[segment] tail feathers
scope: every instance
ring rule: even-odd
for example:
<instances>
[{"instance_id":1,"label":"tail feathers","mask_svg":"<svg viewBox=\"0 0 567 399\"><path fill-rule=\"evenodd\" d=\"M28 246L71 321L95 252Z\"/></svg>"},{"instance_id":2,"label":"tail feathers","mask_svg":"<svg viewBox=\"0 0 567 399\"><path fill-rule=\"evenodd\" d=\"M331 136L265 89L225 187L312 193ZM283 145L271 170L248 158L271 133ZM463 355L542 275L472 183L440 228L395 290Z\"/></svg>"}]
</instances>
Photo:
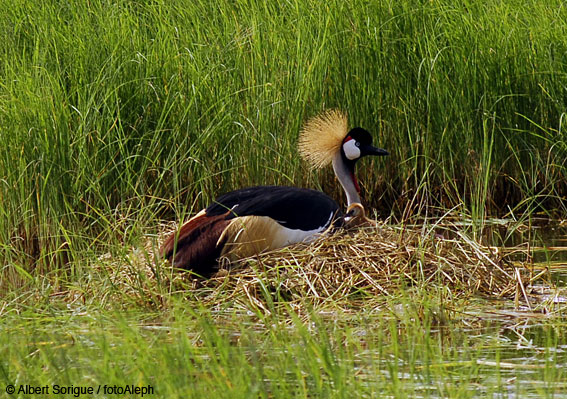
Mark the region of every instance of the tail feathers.
<instances>
[{"instance_id":1,"label":"tail feathers","mask_svg":"<svg viewBox=\"0 0 567 399\"><path fill-rule=\"evenodd\" d=\"M194 229L197 226L203 222L203 218L206 216L204 210L202 210L183 225L180 230L173 233L165 240L161 247L160 252L161 256L169 259L174 251L176 242L183 236Z\"/></svg>"},{"instance_id":2,"label":"tail feathers","mask_svg":"<svg viewBox=\"0 0 567 399\"><path fill-rule=\"evenodd\" d=\"M173 233L165 242L162 247L161 252L162 256L166 258L172 263L174 267L193 270L195 272L204 276L209 276L218 270L217 260L220 256L224 244L222 236L224 231L231 221L226 219L227 214L219 215L210 217L206 215L204 210L192 218L182 226L180 230Z\"/></svg>"}]
</instances>

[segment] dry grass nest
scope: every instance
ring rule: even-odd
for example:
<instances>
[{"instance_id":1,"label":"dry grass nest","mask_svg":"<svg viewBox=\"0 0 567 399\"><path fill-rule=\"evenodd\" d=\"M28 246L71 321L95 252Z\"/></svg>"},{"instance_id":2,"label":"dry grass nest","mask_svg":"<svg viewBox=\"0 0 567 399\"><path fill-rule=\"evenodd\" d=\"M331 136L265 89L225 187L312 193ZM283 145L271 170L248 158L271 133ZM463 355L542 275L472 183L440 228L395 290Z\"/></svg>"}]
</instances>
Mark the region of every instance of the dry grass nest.
<instances>
[{"instance_id":1,"label":"dry grass nest","mask_svg":"<svg viewBox=\"0 0 567 399\"><path fill-rule=\"evenodd\" d=\"M183 280L185 291L189 281L192 294L205 303L244 301L261 305L267 301L278 302L310 302L315 305L328 302L365 300L370 297L398 295L402 287L442 287L457 295L486 295L492 297L527 298L526 287L543 275L534 276L527 264L511 260L510 252L503 253L496 248L483 246L468 237L457 228L445 227L442 235L422 229L398 227L379 223L375 226L337 232L308 245L298 245L240 260L235 264L227 265L210 280L197 279L188 272L172 273L173 278Z\"/></svg>"}]
</instances>

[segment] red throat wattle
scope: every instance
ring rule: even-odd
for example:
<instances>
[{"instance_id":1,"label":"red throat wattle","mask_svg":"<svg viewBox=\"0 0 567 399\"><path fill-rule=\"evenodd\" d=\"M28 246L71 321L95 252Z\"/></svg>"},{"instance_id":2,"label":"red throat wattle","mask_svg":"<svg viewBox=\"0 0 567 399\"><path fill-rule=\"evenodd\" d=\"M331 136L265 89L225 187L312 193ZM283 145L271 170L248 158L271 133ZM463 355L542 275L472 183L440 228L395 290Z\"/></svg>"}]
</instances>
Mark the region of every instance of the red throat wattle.
<instances>
[{"instance_id":1,"label":"red throat wattle","mask_svg":"<svg viewBox=\"0 0 567 399\"><path fill-rule=\"evenodd\" d=\"M357 179L353 172L351 172L351 177L354 184L355 188L356 189L359 194L360 192L360 187L358 183Z\"/></svg>"}]
</instances>

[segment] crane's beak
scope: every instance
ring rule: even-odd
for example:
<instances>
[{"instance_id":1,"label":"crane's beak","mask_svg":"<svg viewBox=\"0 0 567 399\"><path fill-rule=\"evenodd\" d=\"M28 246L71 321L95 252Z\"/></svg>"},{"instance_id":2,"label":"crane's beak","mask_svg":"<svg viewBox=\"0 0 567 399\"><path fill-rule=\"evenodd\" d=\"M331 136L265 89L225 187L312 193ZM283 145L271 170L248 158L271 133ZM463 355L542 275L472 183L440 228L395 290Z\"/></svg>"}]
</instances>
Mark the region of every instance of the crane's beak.
<instances>
[{"instance_id":1,"label":"crane's beak","mask_svg":"<svg viewBox=\"0 0 567 399\"><path fill-rule=\"evenodd\" d=\"M366 145L362 150L362 155L385 156L389 155L388 151L387 151L383 149L377 148L370 145Z\"/></svg>"}]
</instances>

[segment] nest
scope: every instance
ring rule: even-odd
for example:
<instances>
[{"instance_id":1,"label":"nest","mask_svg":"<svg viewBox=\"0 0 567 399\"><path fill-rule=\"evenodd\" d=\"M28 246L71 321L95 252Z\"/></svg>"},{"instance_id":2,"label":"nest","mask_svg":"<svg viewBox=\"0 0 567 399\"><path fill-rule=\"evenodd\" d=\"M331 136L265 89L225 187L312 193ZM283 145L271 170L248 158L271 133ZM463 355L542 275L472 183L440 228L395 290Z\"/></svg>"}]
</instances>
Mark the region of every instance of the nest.
<instances>
[{"instance_id":1,"label":"nest","mask_svg":"<svg viewBox=\"0 0 567 399\"><path fill-rule=\"evenodd\" d=\"M345 309L376 305L383 301L403 295L411 290L442 290L444 298L466 298L475 295L529 302L532 283L544 276L543 272L535 275L526 262L517 261L519 257L529 258L526 249L517 248L515 254L492 247L487 247L470 238L458 227L445 226L441 234L422 228L401 227L379 223L374 226L339 231L308 245L296 245L265 253L224 266L213 278L203 279L185 270L173 270L168 262L159 259L157 252L159 241L155 236L148 239L144 248L134 248L126 258L127 264L123 261L99 259L98 266L102 275L110 277L113 289L111 294L104 296L110 304L122 303L124 299L152 306L166 306L171 295L179 295L217 309L231 308L267 310L276 303L297 307L339 307ZM173 224L162 227L159 237L166 237L174 228ZM95 291L103 292L103 288L91 287Z\"/></svg>"},{"instance_id":2,"label":"nest","mask_svg":"<svg viewBox=\"0 0 567 399\"><path fill-rule=\"evenodd\" d=\"M327 236L310 245L298 245L244 259L221 271L212 279L197 283L204 293L199 299L208 303L230 302L243 300L262 306L267 302L303 303L308 302L314 305L326 303L354 303L359 300L365 301L371 298L399 295L400 289L410 287L441 287L457 295L484 295L492 297L526 297L526 285L534 280L529 269L499 252L496 248L484 247L457 230L445 230L443 236L453 235L452 239L433 233L427 233L422 230L395 227L383 224Z\"/></svg>"}]
</instances>

